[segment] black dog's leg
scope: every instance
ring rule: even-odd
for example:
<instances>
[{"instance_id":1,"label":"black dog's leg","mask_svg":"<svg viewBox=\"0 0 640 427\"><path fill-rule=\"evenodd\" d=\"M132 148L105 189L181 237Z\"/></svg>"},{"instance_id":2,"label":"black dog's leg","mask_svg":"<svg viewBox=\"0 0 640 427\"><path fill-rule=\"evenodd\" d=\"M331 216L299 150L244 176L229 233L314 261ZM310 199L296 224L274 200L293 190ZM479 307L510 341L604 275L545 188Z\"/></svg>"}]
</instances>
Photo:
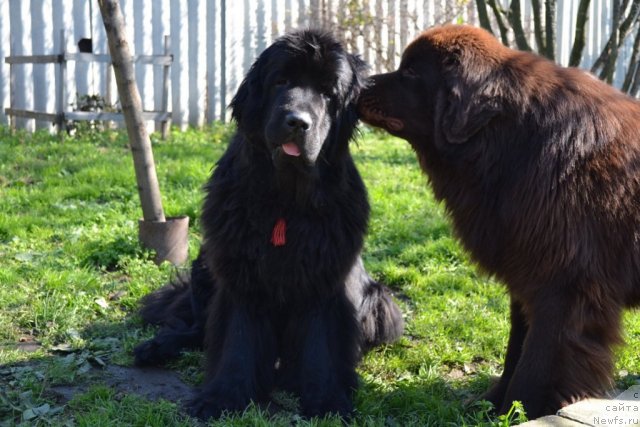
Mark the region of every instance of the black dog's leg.
<instances>
[{"instance_id":1,"label":"black dog's leg","mask_svg":"<svg viewBox=\"0 0 640 427\"><path fill-rule=\"evenodd\" d=\"M300 324L306 324L302 331L305 335L301 337L302 347L300 353L298 377L302 411L305 416L321 416L327 413L334 413L346 418L350 416L353 409L352 396L358 381L355 368L360 356L360 338L353 306L344 295L339 295L326 302L316 309L309 312Z\"/></svg>"},{"instance_id":2,"label":"black dog's leg","mask_svg":"<svg viewBox=\"0 0 640 427\"><path fill-rule=\"evenodd\" d=\"M180 355L183 350L201 348L203 339L202 331L196 328L184 325L181 327L164 327L159 330L154 338L140 344L134 349L135 363L138 366L158 366Z\"/></svg>"},{"instance_id":3,"label":"black dog's leg","mask_svg":"<svg viewBox=\"0 0 640 427\"><path fill-rule=\"evenodd\" d=\"M492 403L496 411L502 407L504 397L519 360L522 353L522 349L528 329L521 304L512 298L510 308L510 314L511 326L503 372L498 382L492 386L489 390L479 397L478 400L486 400Z\"/></svg>"},{"instance_id":4,"label":"black dog's leg","mask_svg":"<svg viewBox=\"0 0 640 427\"><path fill-rule=\"evenodd\" d=\"M217 298L210 311L210 317L207 323L206 334L207 380L191 404L192 415L205 419L212 417L217 418L225 411L236 411L245 409L250 402L264 399L273 388L275 364L277 355L275 334L270 320L265 316L252 314L244 307L232 302L231 298Z\"/></svg>"},{"instance_id":5,"label":"black dog's leg","mask_svg":"<svg viewBox=\"0 0 640 427\"><path fill-rule=\"evenodd\" d=\"M140 312L141 316L146 323L162 326L154 338L139 345L134 349L135 364L139 366L158 365L178 356L183 350L202 348L204 339L204 325L206 317L206 308L215 291L215 284L204 264L201 253L191 266L190 278L176 281L147 296L143 300L143 307Z\"/></svg>"},{"instance_id":6,"label":"black dog's leg","mask_svg":"<svg viewBox=\"0 0 640 427\"><path fill-rule=\"evenodd\" d=\"M193 321L196 327L203 331L207 318L207 307L213 299L216 289L216 283L211 274L204 261L204 251L201 249L197 258L192 262L191 269L191 311L193 314Z\"/></svg>"}]
</instances>

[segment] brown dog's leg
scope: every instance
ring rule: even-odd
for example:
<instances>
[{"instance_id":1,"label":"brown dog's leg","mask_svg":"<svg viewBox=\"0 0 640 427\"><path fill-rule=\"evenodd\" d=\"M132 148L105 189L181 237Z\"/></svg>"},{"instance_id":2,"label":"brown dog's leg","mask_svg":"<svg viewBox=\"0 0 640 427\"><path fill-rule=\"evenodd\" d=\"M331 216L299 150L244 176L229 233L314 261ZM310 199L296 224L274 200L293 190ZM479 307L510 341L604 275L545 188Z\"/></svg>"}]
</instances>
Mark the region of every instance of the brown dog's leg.
<instances>
[{"instance_id":1,"label":"brown dog's leg","mask_svg":"<svg viewBox=\"0 0 640 427\"><path fill-rule=\"evenodd\" d=\"M502 407L504 397L521 355L523 345L528 329L521 304L511 297L510 314L511 326L503 372L498 382L492 386L489 390L479 397L478 400L486 400L492 403L496 411Z\"/></svg>"},{"instance_id":2,"label":"brown dog's leg","mask_svg":"<svg viewBox=\"0 0 640 427\"><path fill-rule=\"evenodd\" d=\"M619 342L620 316L621 310L614 301L601 301L602 295L596 297L579 291L580 286L559 290L550 295L540 292L526 311L529 322L529 329L524 342L522 353L508 387L499 412L506 413L515 400L521 401L530 420L554 413L561 407L587 397L601 395L611 383L612 359L612 345Z\"/></svg>"}]
</instances>

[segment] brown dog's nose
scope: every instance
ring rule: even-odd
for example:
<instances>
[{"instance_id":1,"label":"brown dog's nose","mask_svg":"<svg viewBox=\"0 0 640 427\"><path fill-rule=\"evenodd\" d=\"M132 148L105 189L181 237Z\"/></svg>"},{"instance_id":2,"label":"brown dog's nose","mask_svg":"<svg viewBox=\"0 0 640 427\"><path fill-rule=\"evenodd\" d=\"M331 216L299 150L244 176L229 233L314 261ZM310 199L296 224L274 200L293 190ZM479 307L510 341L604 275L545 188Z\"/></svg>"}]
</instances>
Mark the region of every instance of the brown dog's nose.
<instances>
[{"instance_id":1,"label":"brown dog's nose","mask_svg":"<svg viewBox=\"0 0 640 427\"><path fill-rule=\"evenodd\" d=\"M286 124L291 130L300 131L306 131L310 128L311 124L311 118L309 114L305 112L289 112L285 118Z\"/></svg>"}]
</instances>

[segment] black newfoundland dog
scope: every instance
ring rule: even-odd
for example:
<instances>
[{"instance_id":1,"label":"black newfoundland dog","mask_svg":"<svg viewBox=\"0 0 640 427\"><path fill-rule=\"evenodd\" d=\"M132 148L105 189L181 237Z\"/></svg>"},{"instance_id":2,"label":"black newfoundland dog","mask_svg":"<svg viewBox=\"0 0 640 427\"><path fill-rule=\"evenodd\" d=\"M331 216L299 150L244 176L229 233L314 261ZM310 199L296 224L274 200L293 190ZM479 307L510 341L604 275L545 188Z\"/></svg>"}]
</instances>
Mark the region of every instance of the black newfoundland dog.
<instances>
[{"instance_id":1,"label":"black newfoundland dog","mask_svg":"<svg viewBox=\"0 0 640 427\"><path fill-rule=\"evenodd\" d=\"M564 68L532 53L510 50L484 30L468 26L445 26L426 31L405 49L398 71L373 77L373 85L360 96L360 109L363 119L409 141L431 182L435 195L446 202L458 236L480 266L506 283L511 299L511 329L502 379L485 396L502 413L508 411L514 399L522 402L530 418L552 413L565 404L602 393L611 383L613 366L612 347L621 343L620 323L623 308L640 306L640 103L580 70Z\"/></svg>"},{"instance_id":2,"label":"black newfoundland dog","mask_svg":"<svg viewBox=\"0 0 640 427\"><path fill-rule=\"evenodd\" d=\"M386 289L367 275L360 258L369 212L366 190L349 153L349 145L357 120L355 101L363 85L365 65L358 58L347 53L332 36L318 31L297 31L279 39L262 53L250 70L231 103L238 130L206 186L206 196L202 216L204 239L199 256L193 264L189 280L165 287L143 299L142 316L146 322L162 326L155 338L134 349L138 365L158 364L178 354L181 349L205 345L207 363L205 383L190 408L199 417L217 417L225 410L243 410L250 401L263 401L275 386L299 393L303 415L311 416L335 413L348 417L352 410L352 393L357 384L356 365L363 351L377 344L396 340L403 330L402 316Z\"/></svg>"}]
</instances>

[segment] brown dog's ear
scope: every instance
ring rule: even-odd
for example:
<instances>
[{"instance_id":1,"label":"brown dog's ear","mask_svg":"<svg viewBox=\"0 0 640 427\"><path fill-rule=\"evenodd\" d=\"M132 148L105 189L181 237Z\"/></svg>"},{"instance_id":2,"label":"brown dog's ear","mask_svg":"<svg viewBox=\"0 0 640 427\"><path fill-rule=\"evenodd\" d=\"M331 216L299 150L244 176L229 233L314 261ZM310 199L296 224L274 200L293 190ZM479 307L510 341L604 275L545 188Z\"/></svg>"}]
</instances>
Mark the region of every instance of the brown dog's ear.
<instances>
[{"instance_id":1,"label":"brown dog's ear","mask_svg":"<svg viewBox=\"0 0 640 427\"><path fill-rule=\"evenodd\" d=\"M444 74L448 93L446 94L441 106L440 128L447 141L453 144L461 144L466 142L486 125L503 110L499 95L499 83L495 79L490 70L483 67L462 65L456 60L444 65Z\"/></svg>"}]
</instances>

